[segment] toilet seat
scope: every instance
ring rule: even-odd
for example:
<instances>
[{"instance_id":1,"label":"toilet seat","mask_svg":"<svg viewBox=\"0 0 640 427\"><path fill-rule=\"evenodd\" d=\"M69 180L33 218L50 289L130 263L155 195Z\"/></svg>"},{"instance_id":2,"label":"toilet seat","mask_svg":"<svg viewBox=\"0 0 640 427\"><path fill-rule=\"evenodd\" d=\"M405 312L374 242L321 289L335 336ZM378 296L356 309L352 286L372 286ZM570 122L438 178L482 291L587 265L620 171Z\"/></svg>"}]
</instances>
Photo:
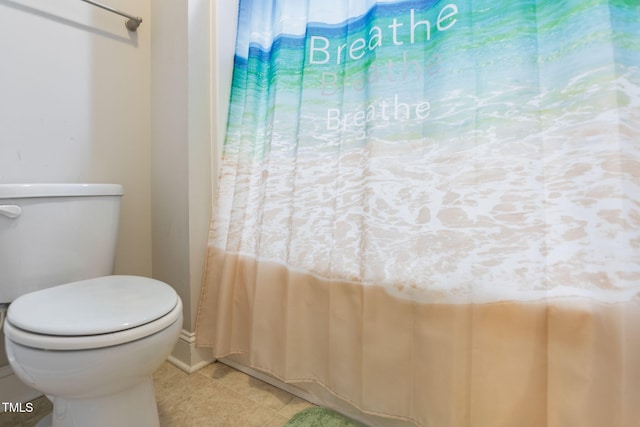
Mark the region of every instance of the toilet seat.
<instances>
[{"instance_id":1,"label":"toilet seat","mask_svg":"<svg viewBox=\"0 0 640 427\"><path fill-rule=\"evenodd\" d=\"M21 296L10 305L5 322L5 336L15 342L29 347L53 350L74 350L100 348L121 344L149 336L166 328L182 317L182 303L171 286L157 280L135 276L104 276L49 288Z\"/></svg>"}]
</instances>

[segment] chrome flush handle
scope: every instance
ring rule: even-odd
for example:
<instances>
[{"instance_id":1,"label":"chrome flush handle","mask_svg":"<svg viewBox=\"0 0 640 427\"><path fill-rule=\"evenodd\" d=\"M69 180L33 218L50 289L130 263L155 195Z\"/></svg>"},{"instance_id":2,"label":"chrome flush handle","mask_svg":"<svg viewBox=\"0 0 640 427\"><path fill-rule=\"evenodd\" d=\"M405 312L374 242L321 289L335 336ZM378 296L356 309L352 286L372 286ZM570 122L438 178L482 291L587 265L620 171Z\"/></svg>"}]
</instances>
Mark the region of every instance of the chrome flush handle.
<instances>
[{"instance_id":1,"label":"chrome flush handle","mask_svg":"<svg viewBox=\"0 0 640 427\"><path fill-rule=\"evenodd\" d=\"M21 208L19 206L15 205L0 205L0 215L2 215L12 219L18 217L22 212Z\"/></svg>"}]
</instances>

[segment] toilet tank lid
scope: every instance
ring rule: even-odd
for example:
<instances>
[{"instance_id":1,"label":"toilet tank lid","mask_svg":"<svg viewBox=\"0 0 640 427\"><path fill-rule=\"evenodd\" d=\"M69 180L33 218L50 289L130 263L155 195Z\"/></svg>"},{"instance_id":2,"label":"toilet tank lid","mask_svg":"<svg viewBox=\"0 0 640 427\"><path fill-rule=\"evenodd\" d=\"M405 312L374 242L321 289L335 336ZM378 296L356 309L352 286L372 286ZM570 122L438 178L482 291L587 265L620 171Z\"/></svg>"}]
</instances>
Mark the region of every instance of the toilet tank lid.
<instances>
[{"instance_id":1,"label":"toilet tank lid","mask_svg":"<svg viewBox=\"0 0 640 427\"><path fill-rule=\"evenodd\" d=\"M136 276L105 276L52 287L20 296L8 307L7 320L14 326L32 333L60 336L85 336L111 333L137 327L158 319L173 310L178 302L178 296L172 287L163 282L149 278Z\"/></svg>"},{"instance_id":2,"label":"toilet tank lid","mask_svg":"<svg viewBox=\"0 0 640 427\"><path fill-rule=\"evenodd\" d=\"M123 187L118 184L80 183L16 183L14 184L0 184L0 199L25 198L52 197L108 196L123 196Z\"/></svg>"}]
</instances>

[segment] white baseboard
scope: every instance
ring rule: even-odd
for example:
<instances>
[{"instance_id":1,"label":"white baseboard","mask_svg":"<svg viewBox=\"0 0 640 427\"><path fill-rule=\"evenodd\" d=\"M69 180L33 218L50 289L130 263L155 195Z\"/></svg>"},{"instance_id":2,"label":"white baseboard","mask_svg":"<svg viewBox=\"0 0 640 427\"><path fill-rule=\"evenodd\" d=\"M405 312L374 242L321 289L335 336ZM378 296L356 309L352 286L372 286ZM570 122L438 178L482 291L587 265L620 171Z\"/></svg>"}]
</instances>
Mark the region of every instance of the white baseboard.
<instances>
[{"instance_id":1,"label":"white baseboard","mask_svg":"<svg viewBox=\"0 0 640 427\"><path fill-rule=\"evenodd\" d=\"M173 364L182 370L188 373L192 373L215 361L211 349L198 347L195 344L195 332L188 331L183 329L180 334L179 338L174 349L168 359Z\"/></svg>"},{"instance_id":2,"label":"white baseboard","mask_svg":"<svg viewBox=\"0 0 640 427\"><path fill-rule=\"evenodd\" d=\"M24 384L15 374L9 365L7 365L0 367L0 402L11 402L15 403L20 402L25 403L43 395L42 393ZM4 412L3 405L0 405L0 412Z\"/></svg>"}]
</instances>

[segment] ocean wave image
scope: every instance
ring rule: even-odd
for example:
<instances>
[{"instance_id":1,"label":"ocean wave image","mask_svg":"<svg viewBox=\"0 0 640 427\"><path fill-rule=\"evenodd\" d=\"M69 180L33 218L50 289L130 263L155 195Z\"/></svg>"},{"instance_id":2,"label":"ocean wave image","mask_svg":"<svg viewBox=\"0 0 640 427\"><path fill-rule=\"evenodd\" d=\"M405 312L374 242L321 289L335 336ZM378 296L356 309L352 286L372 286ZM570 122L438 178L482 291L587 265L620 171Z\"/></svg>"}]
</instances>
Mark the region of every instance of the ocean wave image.
<instances>
[{"instance_id":1,"label":"ocean wave image","mask_svg":"<svg viewBox=\"0 0 640 427\"><path fill-rule=\"evenodd\" d=\"M394 296L454 302L537 299L553 296L582 295L592 291L603 300L623 300L638 294L639 200L640 80L639 5L620 1L576 1L559 6L553 2L381 1L350 16L343 6L331 22L314 21L332 7L307 4L307 27L280 33L265 27L272 38L261 37L256 16L243 24L256 26L249 39L239 39L230 117L222 171L215 245L226 250L273 261L326 278L382 285Z\"/></svg>"}]
</instances>

